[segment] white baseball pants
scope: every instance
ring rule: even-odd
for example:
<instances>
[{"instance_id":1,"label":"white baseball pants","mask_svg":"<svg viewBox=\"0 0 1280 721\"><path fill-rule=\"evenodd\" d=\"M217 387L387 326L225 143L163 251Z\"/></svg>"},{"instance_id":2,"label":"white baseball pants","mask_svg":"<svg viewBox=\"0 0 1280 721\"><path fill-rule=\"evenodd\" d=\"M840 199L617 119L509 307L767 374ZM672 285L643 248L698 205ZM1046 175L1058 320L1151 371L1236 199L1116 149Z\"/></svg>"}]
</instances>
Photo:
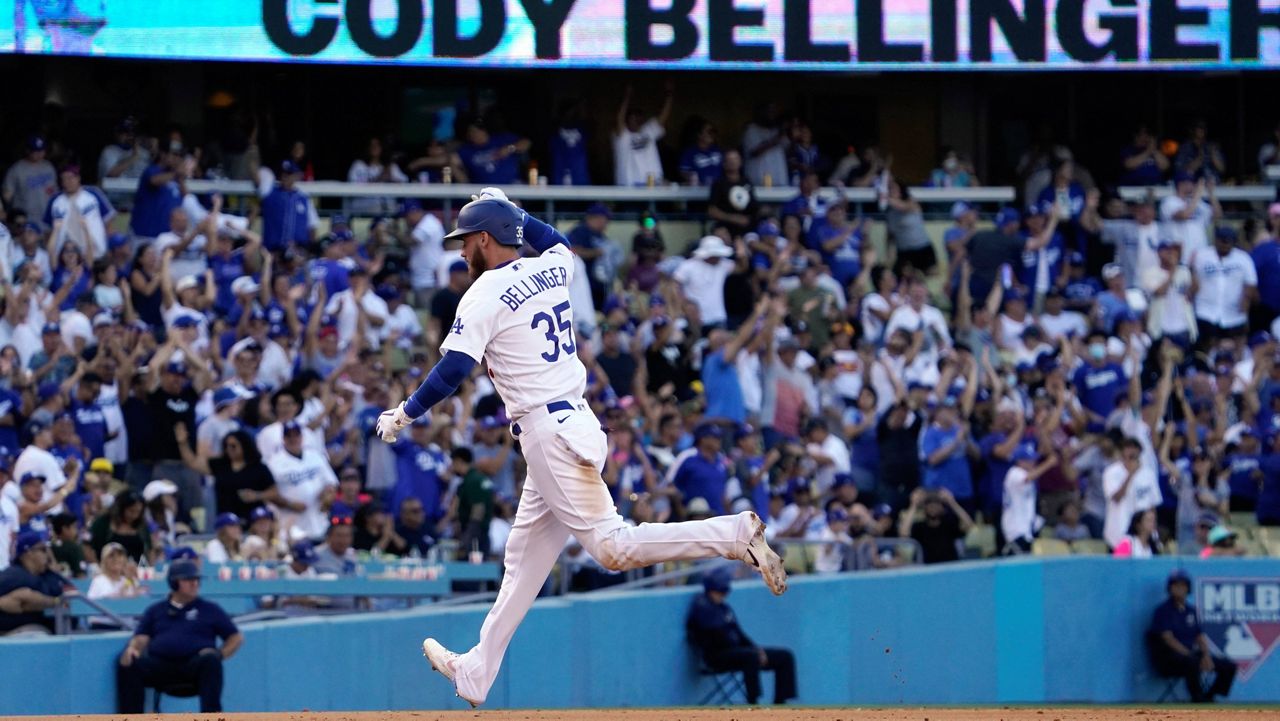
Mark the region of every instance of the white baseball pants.
<instances>
[{"instance_id":1,"label":"white baseball pants","mask_svg":"<svg viewBox=\"0 0 1280 721\"><path fill-rule=\"evenodd\" d=\"M624 570L652 565L660 562L718 557L741 559L753 532L751 512L680 523L628 525L617 512L608 489L601 477L608 442L595 416L588 411L566 411L520 420L522 449L529 469L505 552L505 571L499 594L481 628L479 644L461 656L455 667L455 686L460 695L479 704L487 698L513 634L543 586L571 533L594 558L611 570Z\"/></svg>"}]
</instances>

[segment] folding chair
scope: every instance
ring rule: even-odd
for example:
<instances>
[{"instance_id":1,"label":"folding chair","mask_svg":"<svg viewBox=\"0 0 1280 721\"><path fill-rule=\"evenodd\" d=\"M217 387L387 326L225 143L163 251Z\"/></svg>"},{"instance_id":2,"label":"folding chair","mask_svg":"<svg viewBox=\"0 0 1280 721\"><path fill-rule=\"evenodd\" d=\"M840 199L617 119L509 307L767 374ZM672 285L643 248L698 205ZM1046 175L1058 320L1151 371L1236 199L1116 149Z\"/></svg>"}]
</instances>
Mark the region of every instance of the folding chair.
<instances>
[{"instance_id":1,"label":"folding chair","mask_svg":"<svg viewBox=\"0 0 1280 721\"><path fill-rule=\"evenodd\" d=\"M712 678L713 686L700 700L699 705L733 705L745 702L746 698L745 686L740 671L718 671L711 668L704 663L700 663L699 675Z\"/></svg>"}]
</instances>

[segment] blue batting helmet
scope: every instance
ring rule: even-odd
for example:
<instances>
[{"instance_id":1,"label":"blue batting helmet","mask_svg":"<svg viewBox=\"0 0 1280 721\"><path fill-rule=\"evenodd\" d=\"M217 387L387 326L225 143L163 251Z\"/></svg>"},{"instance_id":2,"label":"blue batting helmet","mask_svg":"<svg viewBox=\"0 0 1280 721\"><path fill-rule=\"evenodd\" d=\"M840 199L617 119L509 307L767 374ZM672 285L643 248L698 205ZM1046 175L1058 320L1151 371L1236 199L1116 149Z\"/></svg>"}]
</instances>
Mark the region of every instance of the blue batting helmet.
<instances>
[{"instance_id":1,"label":"blue batting helmet","mask_svg":"<svg viewBox=\"0 0 1280 721\"><path fill-rule=\"evenodd\" d=\"M456 229L447 235L445 239L458 238L481 231L486 232L500 244L516 247L523 246L523 226L525 218L525 213L510 202L495 198L483 198L467 204L460 210Z\"/></svg>"}]
</instances>

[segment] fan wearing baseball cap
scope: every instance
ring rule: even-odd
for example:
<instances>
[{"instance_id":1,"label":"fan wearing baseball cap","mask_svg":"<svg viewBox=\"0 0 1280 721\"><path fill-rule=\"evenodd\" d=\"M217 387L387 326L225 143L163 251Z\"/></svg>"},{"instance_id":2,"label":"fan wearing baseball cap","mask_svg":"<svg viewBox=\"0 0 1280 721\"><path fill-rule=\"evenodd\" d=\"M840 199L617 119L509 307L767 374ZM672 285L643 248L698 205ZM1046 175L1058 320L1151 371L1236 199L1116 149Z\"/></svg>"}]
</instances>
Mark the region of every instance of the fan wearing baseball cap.
<instances>
[{"instance_id":1,"label":"fan wearing baseball cap","mask_svg":"<svg viewBox=\"0 0 1280 721\"><path fill-rule=\"evenodd\" d=\"M196 562L184 559L171 562L166 579L171 591L168 597L148 607L140 619L132 637L119 658L116 671L117 712L124 714L143 713L146 688L160 688L179 683L191 684L197 688L202 713L220 713L224 662L236 653L243 642L243 636L226 612L216 604L200 597L201 573Z\"/></svg>"},{"instance_id":2,"label":"fan wearing baseball cap","mask_svg":"<svg viewBox=\"0 0 1280 721\"><path fill-rule=\"evenodd\" d=\"M46 537L42 532L28 530L18 533L13 544L13 564L0 573L0 636L25 632L46 633L52 632L52 619L45 616L44 611L53 607L63 593L63 585L60 577L51 568L52 561Z\"/></svg>"}]
</instances>

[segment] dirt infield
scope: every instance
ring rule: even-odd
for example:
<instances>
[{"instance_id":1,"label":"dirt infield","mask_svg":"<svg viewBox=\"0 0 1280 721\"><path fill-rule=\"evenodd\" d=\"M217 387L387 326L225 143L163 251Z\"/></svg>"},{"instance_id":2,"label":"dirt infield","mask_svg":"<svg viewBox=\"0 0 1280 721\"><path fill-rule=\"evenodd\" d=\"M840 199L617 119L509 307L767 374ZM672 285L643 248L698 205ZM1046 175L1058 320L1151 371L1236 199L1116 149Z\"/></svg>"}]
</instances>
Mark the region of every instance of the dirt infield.
<instances>
[{"instance_id":1,"label":"dirt infield","mask_svg":"<svg viewBox=\"0 0 1280 721\"><path fill-rule=\"evenodd\" d=\"M1069 708L996 707L990 708L806 708L731 707L717 708L431 711L231 713L212 715L182 713L126 717L132 721L182 721L200 719L215 721L462 721L662 721L1112 721L1121 719L1143 721L1261 721L1280 718L1280 709L1178 708L1085 707ZM19 717L24 720L47 719L54 721L102 721L121 717L86 715Z\"/></svg>"}]
</instances>

